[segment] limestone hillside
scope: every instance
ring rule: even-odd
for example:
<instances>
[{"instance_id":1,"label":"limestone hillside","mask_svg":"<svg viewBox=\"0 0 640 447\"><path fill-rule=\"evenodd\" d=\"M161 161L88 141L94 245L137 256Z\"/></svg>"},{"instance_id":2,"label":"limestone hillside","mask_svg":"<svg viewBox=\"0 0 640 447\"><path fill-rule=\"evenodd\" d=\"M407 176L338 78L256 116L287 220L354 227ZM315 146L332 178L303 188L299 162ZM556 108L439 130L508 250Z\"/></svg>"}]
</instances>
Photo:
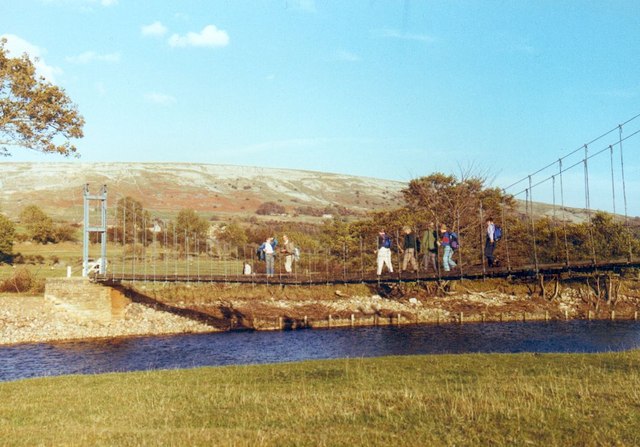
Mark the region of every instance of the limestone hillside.
<instances>
[{"instance_id":1,"label":"limestone hillside","mask_svg":"<svg viewBox=\"0 0 640 447\"><path fill-rule=\"evenodd\" d=\"M20 163L2 162L0 166L0 209L9 216L16 217L24 206L35 204L55 218L67 220L82 220L82 185L89 183L90 191L97 193L103 184L107 185L109 197L108 204L112 208L120 197L130 196L140 201L146 209L157 215L172 215L184 208L191 208L206 216L229 217L233 215L252 216L262 203L272 201L284 206L288 214L293 215L298 207L310 207L320 210L332 205L345 207L356 214L372 210L397 206L404 182L308 171L220 165L177 163L92 163L70 162L42 163Z\"/></svg>"}]
</instances>

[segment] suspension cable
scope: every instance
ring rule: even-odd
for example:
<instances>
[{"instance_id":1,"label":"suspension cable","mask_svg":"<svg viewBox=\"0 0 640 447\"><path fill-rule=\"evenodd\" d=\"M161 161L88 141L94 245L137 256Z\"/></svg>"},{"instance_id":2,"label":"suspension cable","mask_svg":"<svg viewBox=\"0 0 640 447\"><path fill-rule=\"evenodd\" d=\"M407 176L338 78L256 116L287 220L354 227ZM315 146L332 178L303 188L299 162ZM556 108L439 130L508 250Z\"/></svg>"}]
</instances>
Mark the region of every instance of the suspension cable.
<instances>
[{"instance_id":1,"label":"suspension cable","mask_svg":"<svg viewBox=\"0 0 640 447\"><path fill-rule=\"evenodd\" d=\"M626 186L624 164L623 151L623 147L622 142L629 137L622 139L623 129L623 124L618 126L619 130L619 142L620 152L621 172L622 176L623 198L624 207L625 225L627 232L628 239L627 244L629 248L629 262L631 261L633 254L631 240L631 232L629 227L628 214L627 203ZM638 132L634 132L631 136L635 134Z\"/></svg>"},{"instance_id":2,"label":"suspension cable","mask_svg":"<svg viewBox=\"0 0 640 447\"><path fill-rule=\"evenodd\" d=\"M589 233L592 255L592 260L595 266L596 262L596 257L595 242L593 230L592 213L591 215L590 196L589 180L588 169L588 146L586 143L584 146L585 155L584 162L584 171L585 193L585 203L587 210L587 218L588 216L587 226Z\"/></svg>"},{"instance_id":3,"label":"suspension cable","mask_svg":"<svg viewBox=\"0 0 640 447\"><path fill-rule=\"evenodd\" d=\"M483 275L486 275L485 258L485 245L483 237L483 225L484 217L482 200L480 200L479 212L480 218L480 242L482 259L481 261L482 267L482 271Z\"/></svg>"},{"instance_id":4,"label":"suspension cable","mask_svg":"<svg viewBox=\"0 0 640 447\"><path fill-rule=\"evenodd\" d=\"M122 270L122 279L124 280L126 260L126 245L127 241L126 232L126 215L127 203L127 199L125 196L123 206L123 240L122 255L123 259Z\"/></svg>"},{"instance_id":5,"label":"suspension cable","mask_svg":"<svg viewBox=\"0 0 640 447\"><path fill-rule=\"evenodd\" d=\"M585 158L588 160L593 158L609 150L608 145L602 149L598 151L593 153ZM584 165L584 160L586 159L582 159L563 169L562 172L568 171L580 165ZM551 180L551 175L533 184L532 187L534 188L543 184ZM615 145L619 144L623 141L625 141L638 134L640 134L640 129L624 138ZM523 189L517 193L513 194L514 198L515 197L522 194L526 191ZM504 188L503 190L505 193L508 188ZM585 148L583 146L581 149ZM531 174L532 177L534 174Z\"/></svg>"},{"instance_id":6,"label":"suspension cable","mask_svg":"<svg viewBox=\"0 0 640 447\"><path fill-rule=\"evenodd\" d=\"M539 266L537 252L537 247L535 227L535 221L533 213L533 199L532 192L529 188L527 191L527 196L530 204L529 211L532 235L533 247L535 267L536 273L540 272L539 271ZM531 186L531 176L529 176L529 183Z\"/></svg>"},{"instance_id":7,"label":"suspension cable","mask_svg":"<svg viewBox=\"0 0 640 447\"><path fill-rule=\"evenodd\" d=\"M501 218L503 231L503 235L505 242L505 246L507 259L507 263L508 271L511 271L510 255L509 246L508 234L508 230L507 226L505 222L505 201L506 195L503 194L501 206Z\"/></svg>"},{"instance_id":8,"label":"suspension cable","mask_svg":"<svg viewBox=\"0 0 640 447\"><path fill-rule=\"evenodd\" d=\"M552 229L553 227L554 243L554 261L557 262L559 258L558 253L558 242L557 223L556 188L556 181L555 174L552 178L552 189L553 211L553 224Z\"/></svg>"},{"instance_id":9,"label":"suspension cable","mask_svg":"<svg viewBox=\"0 0 640 447\"><path fill-rule=\"evenodd\" d=\"M615 190L614 169L614 168L613 146L609 145L610 153L610 157L611 179L612 195L613 213L615 217L616 211L616 199Z\"/></svg>"},{"instance_id":10,"label":"suspension cable","mask_svg":"<svg viewBox=\"0 0 640 447\"><path fill-rule=\"evenodd\" d=\"M586 143L586 145L590 145L596 142L610 134L616 130L640 117L640 114L637 114L623 123ZM584 146L581 146L560 158L560 160L563 160L578 152L583 149ZM529 176L526 176L503 189L507 190L527 180ZM531 174L531 176L534 176L554 165L555 161L542 168Z\"/></svg>"}]
</instances>

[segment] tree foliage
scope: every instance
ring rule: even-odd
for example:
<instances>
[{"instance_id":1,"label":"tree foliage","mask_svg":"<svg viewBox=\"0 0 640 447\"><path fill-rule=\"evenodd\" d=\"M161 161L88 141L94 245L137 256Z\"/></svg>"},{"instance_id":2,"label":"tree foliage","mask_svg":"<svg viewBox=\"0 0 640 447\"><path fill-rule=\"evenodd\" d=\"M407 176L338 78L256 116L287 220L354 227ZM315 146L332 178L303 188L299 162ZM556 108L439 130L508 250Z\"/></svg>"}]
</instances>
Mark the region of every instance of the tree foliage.
<instances>
[{"instance_id":1,"label":"tree foliage","mask_svg":"<svg viewBox=\"0 0 640 447\"><path fill-rule=\"evenodd\" d=\"M45 153L57 153L66 156L76 153L76 148L69 140L83 137L84 118L79 114L76 106L67 96L64 90L37 76L33 64L26 55L15 58L9 57L5 47L7 39L0 39L0 149L7 155L11 154L7 146L18 146Z\"/></svg>"},{"instance_id":2,"label":"tree foliage","mask_svg":"<svg viewBox=\"0 0 640 447\"><path fill-rule=\"evenodd\" d=\"M287 213L285 207L281 205L274 202L265 202L260 205L256 211L256 214L263 215L278 215Z\"/></svg>"},{"instance_id":3,"label":"tree foliage","mask_svg":"<svg viewBox=\"0 0 640 447\"><path fill-rule=\"evenodd\" d=\"M120 243L133 243L135 235L135 240L142 242L142 235L148 239L146 228L153 223L148 212L143 207L141 202L129 196L118 200L116 207L116 226L117 230L112 236Z\"/></svg>"},{"instance_id":4,"label":"tree foliage","mask_svg":"<svg viewBox=\"0 0 640 447\"><path fill-rule=\"evenodd\" d=\"M205 251L207 248L207 241L210 225L207 220L199 216L195 210L191 209L182 209L178 214L174 222L171 223L168 230L170 235L174 235L175 241L178 245L179 250L192 251Z\"/></svg>"},{"instance_id":5,"label":"tree foliage","mask_svg":"<svg viewBox=\"0 0 640 447\"><path fill-rule=\"evenodd\" d=\"M43 244L54 242L56 242L54 235L54 225L53 221L42 209L35 205L30 205L23 209L20 215L20 221L26 228L28 237L35 242Z\"/></svg>"},{"instance_id":6,"label":"tree foliage","mask_svg":"<svg viewBox=\"0 0 640 447\"><path fill-rule=\"evenodd\" d=\"M226 244L237 247L241 247L245 246L248 242L248 238L245 230L239 223L234 221L224 226L218 235L218 239L220 243Z\"/></svg>"},{"instance_id":7,"label":"tree foliage","mask_svg":"<svg viewBox=\"0 0 640 447\"><path fill-rule=\"evenodd\" d=\"M13 254L13 246L15 235L15 225L7 217L0 213L0 262L10 262L12 258Z\"/></svg>"}]
</instances>

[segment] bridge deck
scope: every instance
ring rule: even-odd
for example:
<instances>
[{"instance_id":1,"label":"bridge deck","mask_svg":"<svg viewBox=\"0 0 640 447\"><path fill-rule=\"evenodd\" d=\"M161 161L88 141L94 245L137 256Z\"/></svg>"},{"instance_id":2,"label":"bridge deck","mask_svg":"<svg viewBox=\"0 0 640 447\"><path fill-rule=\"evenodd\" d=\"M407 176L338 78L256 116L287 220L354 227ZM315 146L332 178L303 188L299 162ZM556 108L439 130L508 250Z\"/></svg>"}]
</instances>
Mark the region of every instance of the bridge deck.
<instances>
[{"instance_id":1,"label":"bridge deck","mask_svg":"<svg viewBox=\"0 0 640 447\"><path fill-rule=\"evenodd\" d=\"M438 274L422 272L415 273L405 272L386 273L380 276L373 274L346 274L335 276L328 275L324 273L312 273L308 274L296 273L268 276L264 274L240 275L201 275L197 276L175 275L114 275L94 276L95 281L106 284L118 284L124 282L187 282L210 283L235 283L248 284L301 285L354 284L362 283L366 284L387 283L418 282L429 282L448 280L479 280L487 278L528 277L535 277L540 274L547 275L566 273L585 273L601 271L618 271L629 268L640 268L640 261L611 261L595 263L591 262L577 262L570 265L562 264L549 264L539 265L537 270L534 265L521 266L516 268L497 267L489 269L477 266L457 268L449 272L442 272Z\"/></svg>"}]
</instances>

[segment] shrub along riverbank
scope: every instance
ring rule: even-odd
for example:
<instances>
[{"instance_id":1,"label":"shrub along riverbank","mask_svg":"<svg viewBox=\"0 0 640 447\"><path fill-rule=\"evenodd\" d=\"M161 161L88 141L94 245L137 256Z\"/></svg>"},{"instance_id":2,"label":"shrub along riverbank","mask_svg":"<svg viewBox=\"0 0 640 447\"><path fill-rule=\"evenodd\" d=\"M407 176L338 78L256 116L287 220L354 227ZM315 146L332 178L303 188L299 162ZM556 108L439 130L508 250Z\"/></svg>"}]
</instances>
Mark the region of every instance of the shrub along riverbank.
<instances>
[{"instance_id":1,"label":"shrub along riverbank","mask_svg":"<svg viewBox=\"0 0 640 447\"><path fill-rule=\"evenodd\" d=\"M444 445L471 446L544 445L549 446L640 445L640 350L630 352L582 355L576 354L446 355L333 360L271 365L244 366L34 379L0 384L0 438L5 445L382 445L387 446Z\"/></svg>"}]
</instances>

